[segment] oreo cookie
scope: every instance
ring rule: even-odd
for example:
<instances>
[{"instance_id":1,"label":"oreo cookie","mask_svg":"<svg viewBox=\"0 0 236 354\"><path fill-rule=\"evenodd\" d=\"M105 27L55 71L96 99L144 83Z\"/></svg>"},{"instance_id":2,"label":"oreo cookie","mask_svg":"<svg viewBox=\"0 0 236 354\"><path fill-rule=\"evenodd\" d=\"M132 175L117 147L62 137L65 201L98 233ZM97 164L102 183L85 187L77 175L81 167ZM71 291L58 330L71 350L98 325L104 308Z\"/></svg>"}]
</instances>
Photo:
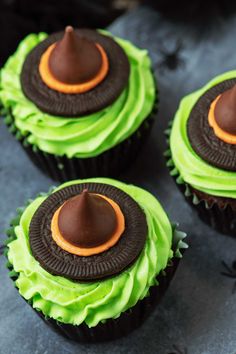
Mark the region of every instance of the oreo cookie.
<instances>
[{"instance_id":1,"label":"oreo cookie","mask_svg":"<svg viewBox=\"0 0 236 354\"><path fill-rule=\"evenodd\" d=\"M49 88L42 80L38 68L42 54L46 51L49 46L62 38L64 32L59 32L51 35L35 47L29 54L24 62L20 78L22 89L26 97L34 103L41 110L52 115L67 117L79 117L99 111L113 103L120 95L127 85L129 77L130 68L129 61L124 51L111 37L101 34L94 30L80 29L76 31L78 36L84 37L101 45L107 54L109 61L109 70L107 75L101 83L91 90L84 93L76 94L67 94L59 92Z\"/></svg>"},{"instance_id":2,"label":"oreo cookie","mask_svg":"<svg viewBox=\"0 0 236 354\"><path fill-rule=\"evenodd\" d=\"M40 206L35 213L30 223L29 238L32 254L45 270L54 275L59 275L73 280L82 281L91 281L105 278L116 275L132 264L137 258L144 247L148 229L145 214L137 203L127 194L121 190L113 186L99 183L82 183L70 186L51 194ZM113 247L102 253L88 257L74 255L60 248L55 242L52 237L51 228L51 220L56 210L67 200L72 197L81 193L85 188L90 192L104 195L115 201L120 207L125 218L125 230L119 241Z\"/></svg>"},{"instance_id":3,"label":"oreo cookie","mask_svg":"<svg viewBox=\"0 0 236 354\"><path fill-rule=\"evenodd\" d=\"M211 103L215 100L218 95L231 88L236 84L236 79L232 79L226 80L214 86L201 96L194 106L190 114L187 124L187 132L190 143L194 151L204 160L215 167L230 171L236 171L236 145L226 143L217 137L208 122L208 114Z\"/></svg>"}]
</instances>

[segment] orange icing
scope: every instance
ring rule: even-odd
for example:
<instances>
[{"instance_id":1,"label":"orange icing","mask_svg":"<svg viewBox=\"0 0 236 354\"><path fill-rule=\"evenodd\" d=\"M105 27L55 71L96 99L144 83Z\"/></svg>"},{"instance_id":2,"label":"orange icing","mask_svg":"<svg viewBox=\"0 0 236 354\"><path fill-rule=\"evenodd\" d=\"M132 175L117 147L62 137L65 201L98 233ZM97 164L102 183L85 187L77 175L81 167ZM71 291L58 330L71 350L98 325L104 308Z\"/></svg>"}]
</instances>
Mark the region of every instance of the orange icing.
<instances>
[{"instance_id":1,"label":"orange icing","mask_svg":"<svg viewBox=\"0 0 236 354\"><path fill-rule=\"evenodd\" d=\"M39 65L39 72L41 77L43 81L48 87L52 89L63 93L72 94L84 93L92 89L100 83L106 76L108 72L109 66L108 58L105 51L100 45L96 43L96 45L100 52L102 57L102 65L100 70L96 76L92 79L88 81L81 84L66 84L57 80L50 71L48 63L50 55L56 44L54 43L42 54Z\"/></svg>"},{"instance_id":2,"label":"orange icing","mask_svg":"<svg viewBox=\"0 0 236 354\"><path fill-rule=\"evenodd\" d=\"M97 194L99 196L103 198L110 203L114 210L116 214L117 220L117 227L115 231L109 240L105 243L99 246L91 248L82 248L71 244L63 238L58 227L58 219L59 213L64 204L59 208L55 212L52 219L51 224L52 237L59 247L72 254L80 256L89 256L101 253L107 250L116 244L122 235L125 229L125 219L123 214L118 204L109 198L103 195Z\"/></svg>"},{"instance_id":3,"label":"orange icing","mask_svg":"<svg viewBox=\"0 0 236 354\"><path fill-rule=\"evenodd\" d=\"M216 136L220 139L226 143L232 144L236 144L236 135L228 134L230 133L226 132L220 128L215 119L214 111L215 109L216 104L219 99L221 95L219 95L211 104L208 115L208 120L209 124L213 129Z\"/></svg>"}]
</instances>

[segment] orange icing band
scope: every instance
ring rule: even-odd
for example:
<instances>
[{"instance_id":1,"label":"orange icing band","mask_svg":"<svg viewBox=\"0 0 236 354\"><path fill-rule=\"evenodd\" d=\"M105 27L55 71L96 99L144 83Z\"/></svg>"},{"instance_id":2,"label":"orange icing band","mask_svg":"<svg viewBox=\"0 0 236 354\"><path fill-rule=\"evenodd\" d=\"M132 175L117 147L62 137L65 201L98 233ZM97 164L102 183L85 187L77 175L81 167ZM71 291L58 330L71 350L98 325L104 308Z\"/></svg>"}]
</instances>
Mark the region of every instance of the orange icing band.
<instances>
[{"instance_id":1,"label":"orange icing band","mask_svg":"<svg viewBox=\"0 0 236 354\"><path fill-rule=\"evenodd\" d=\"M80 256L89 256L101 253L107 250L116 244L122 235L125 229L125 219L123 214L118 204L109 198L99 194L95 194L101 197L108 201L113 208L116 214L117 222L117 227L115 231L109 240L105 243L99 246L91 248L82 248L71 244L63 238L58 227L58 219L59 213L64 204L59 208L55 212L52 219L51 224L52 237L58 246L68 252Z\"/></svg>"},{"instance_id":2,"label":"orange icing band","mask_svg":"<svg viewBox=\"0 0 236 354\"><path fill-rule=\"evenodd\" d=\"M221 95L219 95L211 104L208 115L208 120L209 124L213 129L216 136L220 139L226 143L231 144L236 144L236 135L228 134L230 133L226 132L220 128L215 119L215 115L214 112L216 104L219 99Z\"/></svg>"},{"instance_id":3,"label":"orange icing band","mask_svg":"<svg viewBox=\"0 0 236 354\"><path fill-rule=\"evenodd\" d=\"M48 63L50 55L56 44L54 43L42 54L39 65L39 72L41 77L43 81L48 87L52 89L63 93L72 94L84 93L92 89L98 85L106 76L108 72L109 66L108 58L106 53L102 47L96 43L96 45L100 52L102 57L102 65L97 75L92 79L84 83L78 84L66 84L57 80L50 71Z\"/></svg>"}]
</instances>

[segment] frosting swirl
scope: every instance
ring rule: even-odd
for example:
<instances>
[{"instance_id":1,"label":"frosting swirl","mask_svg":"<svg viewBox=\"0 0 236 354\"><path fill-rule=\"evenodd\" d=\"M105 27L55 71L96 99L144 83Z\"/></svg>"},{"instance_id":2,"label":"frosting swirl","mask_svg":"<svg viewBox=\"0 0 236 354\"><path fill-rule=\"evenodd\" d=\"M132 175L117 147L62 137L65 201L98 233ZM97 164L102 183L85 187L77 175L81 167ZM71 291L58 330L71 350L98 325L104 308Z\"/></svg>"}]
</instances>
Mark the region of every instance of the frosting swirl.
<instances>
[{"instance_id":1,"label":"frosting swirl","mask_svg":"<svg viewBox=\"0 0 236 354\"><path fill-rule=\"evenodd\" d=\"M123 141L134 133L150 113L153 107L155 99L155 85L153 76L151 70L151 63L146 50L139 49L129 42L122 39L114 38L126 52L130 63L130 75L127 87L113 104L106 108L100 111L87 116L84 116L79 119L58 117L43 113L30 101L23 94L20 83L20 74L23 63L28 53L39 43L48 36L44 33L28 35L20 44L14 55L10 57L3 69L1 70L0 99L5 107L11 109L14 117L16 127L25 135L27 135L27 141L32 145L37 147L41 150L52 154L61 155L65 155L69 158L74 157L84 158L98 155Z\"/></svg>"},{"instance_id":2,"label":"frosting swirl","mask_svg":"<svg viewBox=\"0 0 236 354\"><path fill-rule=\"evenodd\" d=\"M170 137L170 144L172 159L175 166L184 182L199 190L208 194L223 197L236 198L236 173L234 172L223 170L210 165L198 156L192 148L187 135L187 121L193 107L199 98L208 90L215 85L225 80L236 77L236 71L231 71L218 76L215 78L202 88L195 92L194 92L182 99L178 111L176 112Z\"/></svg>"},{"instance_id":3,"label":"frosting swirl","mask_svg":"<svg viewBox=\"0 0 236 354\"><path fill-rule=\"evenodd\" d=\"M145 212L148 226L148 234L144 249L133 265L118 275L108 279L89 283L75 282L59 276L53 276L44 270L32 255L29 244L29 225L33 214L46 197L38 197L29 205L22 215L19 226L15 227L16 239L9 244L8 258L13 265L15 271L20 273L16 283L20 293L27 300L31 299L33 307L41 310L44 314L62 322L78 325L84 322L90 327L96 326L101 321L111 318L117 318L120 314L133 306L140 300L147 296L150 286L156 285L156 276L167 266L169 259L173 258L172 243L172 228L169 220L159 203L151 194L140 188L113 180L101 178L69 182L61 185L58 189L74 184L86 182L97 182L111 184L123 190L136 200Z\"/></svg>"}]
</instances>

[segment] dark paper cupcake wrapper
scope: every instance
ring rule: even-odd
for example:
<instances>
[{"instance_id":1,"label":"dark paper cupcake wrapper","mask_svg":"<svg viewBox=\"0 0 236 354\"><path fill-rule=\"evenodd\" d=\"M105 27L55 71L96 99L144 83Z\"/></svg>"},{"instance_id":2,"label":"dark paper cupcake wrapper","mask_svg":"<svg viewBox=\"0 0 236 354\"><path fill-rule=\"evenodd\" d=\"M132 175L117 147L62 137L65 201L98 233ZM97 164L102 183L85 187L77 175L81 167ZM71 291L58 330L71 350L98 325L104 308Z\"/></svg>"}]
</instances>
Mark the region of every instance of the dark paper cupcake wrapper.
<instances>
[{"instance_id":1,"label":"dark paper cupcake wrapper","mask_svg":"<svg viewBox=\"0 0 236 354\"><path fill-rule=\"evenodd\" d=\"M167 138L168 148L164 154L166 158L167 163L166 163L172 177L176 184L178 188L184 196L189 205L195 210L202 221L209 225L213 228L221 233L236 237L236 212L227 201L227 198L225 198L225 203L220 203L209 201L209 200L199 196L190 185L186 183L180 175L174 163L169 143L169 139L172 125L172 122L170 122L169 127L165 132Z\"/></svg>"},{"instance_id":2,"label":"dark paper cupcake wrapper","mask_svg":"<svg viewBox=\"0 0 236 354\"><path fill-rule=\"evenodd\" d=\"M54 180L61 182L78 178L85 178L97 176L110 177L116 177L123 171L129 167L136 158L141 148L144 144L148 137L158 110L158 100L156 94L156 100L151 113L144 121L138 129L128 138L114 147L104 152L97 156L89 158L68 158L65 156L59 156L44 152L36 147L27 142L27 136L23 136L14 123L14 118L9 111L3 109L2 115L5 115L5 122L13 136L21 143L21 145L31 160L37 167Z\"/></svg>"},{"instance_id":3,"label":"dark paper cupcake wrapper","mask_svg":"<svg viewBox=\"0 0 236 354\"><path fill-rule=\"evenodd\" d=\"M189 246L183 241L186 236L186 234L176 229L176 225L172 225L173 229L173 241L172 248L174 252L174 258L169 263L166 269L157 277L158 285L150 287L148 296L138 302L135 306L124 312L116 319L107 319L104 323L100 322L97 326L90 328L84 323L77 325L66 324L45 316L42 312L37 310L32 307L32 302L25 300L37 314L48 325L58 333L69 339L80 342L90 342L88 343L108 341L116 339L126 335L139 327L152 312L153 310L160 301L168 287L175 273L184 250ZM14 227L19 224L24 208L19 208L17 217L12 220L11 226L7 231L8 237L6 241L6 246L16 238ZM15 282L20 274L14 271L12 264L8 260L7 267L10 271L9 276ZM7 256L8 248L6 247L5 252L6 258Z\"/></svg>"}]
</instances>

